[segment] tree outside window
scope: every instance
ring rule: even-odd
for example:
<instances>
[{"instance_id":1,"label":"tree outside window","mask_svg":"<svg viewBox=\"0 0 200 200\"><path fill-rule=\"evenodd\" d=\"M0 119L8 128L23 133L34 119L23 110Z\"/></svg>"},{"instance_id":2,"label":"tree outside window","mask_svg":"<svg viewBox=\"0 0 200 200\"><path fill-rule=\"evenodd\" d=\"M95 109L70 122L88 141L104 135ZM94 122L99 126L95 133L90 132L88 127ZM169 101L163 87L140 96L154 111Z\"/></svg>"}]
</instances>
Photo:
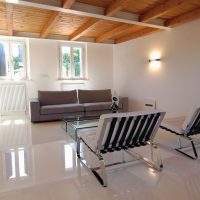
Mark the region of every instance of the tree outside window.
<instances>
[{"instance_id":1,"label":"tree outside window","mask_svg":"<svg viewBox=\"0 0 200 200\"><path fill-rule=\"evenodd\" d=\"M81 61L82 53L81 49L82 50L81 48L74 48L74 63L75 73L75 77L80 77L81 76L81 72L82 66L81 67L82 62Z\"/></svg>"}]
</instances>

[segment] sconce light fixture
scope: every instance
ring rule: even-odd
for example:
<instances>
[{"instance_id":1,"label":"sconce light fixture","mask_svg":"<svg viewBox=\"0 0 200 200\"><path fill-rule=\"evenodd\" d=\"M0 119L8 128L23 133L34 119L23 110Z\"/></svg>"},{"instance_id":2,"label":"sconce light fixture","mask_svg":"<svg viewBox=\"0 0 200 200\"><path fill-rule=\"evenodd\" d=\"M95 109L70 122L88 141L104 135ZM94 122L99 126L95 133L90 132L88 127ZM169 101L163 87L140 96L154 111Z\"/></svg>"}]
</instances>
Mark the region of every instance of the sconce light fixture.
<instances>
[{"instance_id":1,"label":"sconce light fixture","mask_svg":"<svg viewBox=\"0 0 200 200\"><path fill-rule=\"evenodd\" d=\"M150 69L153 71L155 71L159 70L159 69L161 65L160 59L161 61L160 57L160 53L158 52L153 52L150 57L149 61L150 65Z\"/></svg>"},{"instance_id":2,"label":"sconce light fixture","mask_svg":"<svg viewBox=\"0 0 200 200\"><path fill-rule=\"evenodd\" d=\"M156 62L160 61L159 57L158 59L149 59L150 64L152 62Z\"/></svg>"}]
</instances>

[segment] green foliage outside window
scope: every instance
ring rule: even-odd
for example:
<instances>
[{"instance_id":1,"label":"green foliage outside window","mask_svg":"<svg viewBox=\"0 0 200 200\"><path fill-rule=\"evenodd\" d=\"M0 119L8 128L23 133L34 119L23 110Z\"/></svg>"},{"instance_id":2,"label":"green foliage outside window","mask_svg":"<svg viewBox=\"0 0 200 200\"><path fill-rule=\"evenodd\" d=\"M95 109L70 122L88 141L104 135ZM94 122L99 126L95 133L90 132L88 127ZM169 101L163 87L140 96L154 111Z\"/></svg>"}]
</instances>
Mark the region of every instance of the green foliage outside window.
<instances>
[{"instance_id":1,"label":"green foliage outside window","mask_svg":"<svg viewBox=\"0 0 200 200\"><path fill-rule=\"evenodd\" d=\"M21 67L19 63L20 61L19 57L13 57L13 61L14 73L16 73L16 71L22 67L22 65Z\"/></svg>"},{"instance_id":2,"label":"green foliage outside window","mask_svg":"<svg viewBox=\"0 0 200 200\"><path fill-rule=\"evenodd\" d=\"M22 53L22 47L20 46L18 46L18 56L13 56L13 64L14 72L15 74L21 69L19 68L23 68L23 64Z\"/></svg>"},{"instance_id":3,"label":"green foliage outside window","mask_svg":"<svg viewBox=\"0 0 200 200\"><path fill-rule=\"evenodd\" d=\"M74 63L75 73L75 77L80 77L80 49L75 48L74 51Z\"/></svg>"},{"instance_id":4,"label":"green foliage outside window","mask_svg":"<svg viewBox=\"0 0 200 200\"><path fill-rule=\"evenodd\" d=\"M69 77L70 67L70 55L68 53L64 53L63 56L63 67L65 68L66 72L66 76Z\"/></svg>"}]
</instances>

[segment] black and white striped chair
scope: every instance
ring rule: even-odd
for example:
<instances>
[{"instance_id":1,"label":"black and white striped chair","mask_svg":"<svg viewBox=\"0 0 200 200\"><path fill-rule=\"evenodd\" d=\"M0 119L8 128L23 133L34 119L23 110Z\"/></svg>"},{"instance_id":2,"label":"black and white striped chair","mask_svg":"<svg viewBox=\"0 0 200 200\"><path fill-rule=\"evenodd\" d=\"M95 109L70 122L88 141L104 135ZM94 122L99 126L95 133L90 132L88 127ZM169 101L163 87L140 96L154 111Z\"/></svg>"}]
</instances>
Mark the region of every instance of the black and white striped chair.
<instances>
[{"instance_id":1,"label":"black and white striped chair","mask_svg":"<svg viewBox=\"0 0 200 200\"><path fill-rule=\"evenodd\" d=\"M176 126L172 125L169 123L165 123L163 122L160 127L166 130L179 136L179 141L180 147L175 149L176 150L181 153L189 157L189 158L196 159L198 158L198 156L195 145L200 143L200 141L199 139L194 137L196 135L200 133L200 106L197 106L192 109L185 119L185 120L181 127ZM184 139L189 140L191 144L191 146L182 146L181 142L181 138ZM189 155L191 154L186 153L186 151L188 148L192 148L194 155L195 156Z\"/></svg>"},{"instance_id":2,"label":"black and white striped chair","mask_svg":"<svg viewBox=\"0 0 200 200\"><path fill-rule=\"evenodd\" d=\"M78 137L77 144L77 156L81 159L82 163L86 165L86 161L81 157L80 152L80 145L81 141L96 155L98 159L100 164L98 168L93 169L89 167L93 173L97 178L103 186L107 186L107 179L105 167L105 163L103 157L105 153L123 150L130 155L135 157L130 149L137 147L148 145L151 145L152 157L151 161L146 159L141 156L139 158L144 160L150 165L160 171L163 166L162 161L160 157L158 146L153 141L156 133L166 112L154 110L156 111L144 112L135 112L119 113L107 114L101 115L99 123L96 134L90 135L85 135L83 134ZM157 154L157 158L155 162L153 159L153 150L156 150ZM100 173L98 172L100 169Z\"/></svg>"}]
</instances>

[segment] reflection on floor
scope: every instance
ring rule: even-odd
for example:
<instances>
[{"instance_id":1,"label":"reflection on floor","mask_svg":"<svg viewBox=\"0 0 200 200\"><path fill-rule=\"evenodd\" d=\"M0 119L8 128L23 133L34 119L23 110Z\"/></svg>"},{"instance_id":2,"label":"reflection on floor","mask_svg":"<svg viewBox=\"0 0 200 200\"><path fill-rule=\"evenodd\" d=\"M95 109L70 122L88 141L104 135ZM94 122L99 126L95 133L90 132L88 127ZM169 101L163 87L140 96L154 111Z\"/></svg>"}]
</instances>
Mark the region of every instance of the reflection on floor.
<instances>
[{"instance_id":1,"label":"reflection on floor","mask_svg":"<svg viewBox=\"0 0 200 200\"><path fill-rule=\"evenodd\" d=\"M0 119L0 200L33 200L75 199L73 200L86 199L102 199L106 200L119 199L134 199L141 200L146 199L151 200L164 199L199 200L200 192L200 160L195 161L187 158L174 151L171 147L175 147L177 141L177 137L160 129L156 139L161 145L161 153L164 165L162 172L153 171L146 165L142 162L135 162L132 166L117 168L108 171L108 187L104 188L99 184L91 173L84 168L76 157L74 142L61 127L60 122L55 122L31 124L28 118L7 119ZM113 158L118 159L122 157L120 153L116 155L108 155L106 159L109 162L113 161ZM87 159L94 160L88 151L84 149ZM145 149L138 151L149 151Z\"/></svg>"}]
</instances>

